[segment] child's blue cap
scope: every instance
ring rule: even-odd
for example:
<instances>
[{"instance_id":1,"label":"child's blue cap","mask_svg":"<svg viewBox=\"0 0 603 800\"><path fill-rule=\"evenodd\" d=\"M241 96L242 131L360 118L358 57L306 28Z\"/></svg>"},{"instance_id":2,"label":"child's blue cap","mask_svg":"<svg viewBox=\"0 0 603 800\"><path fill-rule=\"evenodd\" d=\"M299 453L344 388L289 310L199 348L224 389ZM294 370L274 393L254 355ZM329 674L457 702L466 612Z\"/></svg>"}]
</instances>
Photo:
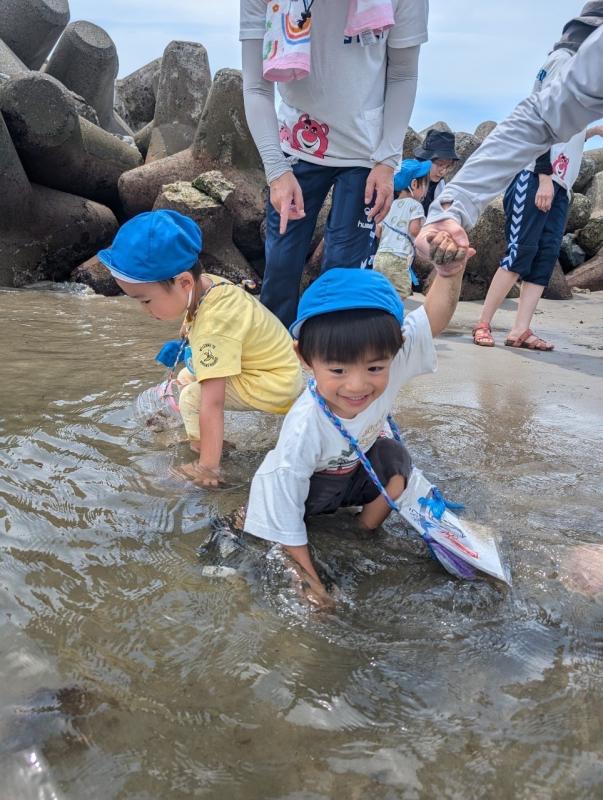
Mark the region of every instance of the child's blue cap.
<instances>
[{"instance_id":1,"label":"child's blue cap","mask_svg":"<svg viewBox=\"0 0 603 800\"><path fill-rule=\"evenodd\" d=\"M334 312L355 309L377 309L392 314L402 327L404 319L404 307L394 287L384 275L371 269L349 268L333 268L328 270L312 283L302 296L298 308L298 318L289 328L291 335L298 340L303 323L313 317Z\"/></svg>"},{"instance_id":2,"label":"child's blue cap","mask_svg":"<svg viewBox=\"0 0 603 800\"><path fill-rule=\"evenodd\" d=\"M203 245L202 233L196 222L179 212L168 210L158 210L137 215L122 226L115 237L112 247L98 252L98 258L109 270L114 277L132 283L146 283L167 280L191 268L196 264Z\"/></svg>"},{"instance_id":3,"label":"child's blue cap","mask_svg":"<svg viewBox=\"0 0 603 800\"><path fill-rule=\"evenodd\" d=\"M402 161L399 171L394 176L394 190L398 192L409 189L411 184L412 180L423 178L430 172L432 164L431 160L421 161L414 159L406 159Z\"/></svg>"}]
</instances>

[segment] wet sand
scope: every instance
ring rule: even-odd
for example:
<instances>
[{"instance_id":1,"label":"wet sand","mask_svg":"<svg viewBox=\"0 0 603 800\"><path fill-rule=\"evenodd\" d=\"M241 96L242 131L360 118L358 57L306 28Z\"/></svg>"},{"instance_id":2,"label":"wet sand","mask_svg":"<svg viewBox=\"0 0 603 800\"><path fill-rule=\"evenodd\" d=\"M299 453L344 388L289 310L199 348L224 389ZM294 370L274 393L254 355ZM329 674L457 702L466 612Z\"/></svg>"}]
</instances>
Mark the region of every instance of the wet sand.
<instances>
[{"instance_id":1,"label":"wet sand","mask_svg":"<svg viewBox=\"0 0 603 800\"><path fill-rule=\"evenodd\" d=\"M492 330L496 343L494 348L478 347L472 343L471 328L478 318L482 303L461 302L447 331L437 340L439 367L436 380L429 376L413 381L413 393L419 390L427 401L436 403L440 400L448 404L475 407L495 413L500 400L505 400L509 410L526 405L536 407L539 418L547 415L570 427L582 424L600 426L603 419L603 292L588 294L577 294L569 301L541 300L531 327L537 334L555 344L555 350L547 353L505 347L504 342L517 309L518 300L506 300L494 319ZM416 307L424 298L416 294L408 303L409 309Z\"/></svg>"}]
</instances>

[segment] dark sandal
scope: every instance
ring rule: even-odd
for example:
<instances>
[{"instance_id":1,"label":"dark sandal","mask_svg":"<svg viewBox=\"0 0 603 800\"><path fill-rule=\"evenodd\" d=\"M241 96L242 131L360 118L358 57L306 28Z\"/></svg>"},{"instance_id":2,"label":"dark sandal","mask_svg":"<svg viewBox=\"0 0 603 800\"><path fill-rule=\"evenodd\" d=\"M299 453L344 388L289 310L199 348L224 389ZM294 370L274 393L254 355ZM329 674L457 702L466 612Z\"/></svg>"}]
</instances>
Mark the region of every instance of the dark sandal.
<instances>
[{"instance_id":1,"label":"dark sandal","mask_svg":"<svg viewBox=\"0 0 603 800\"><path fill-rule=\"evenodd\" d=\"M474 344L484 347L495 347L495 342L492 336L490 323L482 322L473 326L472 331Z\"/></svg>"},{"instance_id":2,"label":"dark sandal","mask_svg":"<svg viewBox=\"0 0 603 800\"><path fill-rule=\"evenodd\" d=\"M521 348L535 351L548 352L554 350L554 345L542 339L536 335L529 328L514 340L509 337L505 340L505 346L516 348ZM533 341L526 341L532 337L533 337Z\"/></svg>"}]
</instances>

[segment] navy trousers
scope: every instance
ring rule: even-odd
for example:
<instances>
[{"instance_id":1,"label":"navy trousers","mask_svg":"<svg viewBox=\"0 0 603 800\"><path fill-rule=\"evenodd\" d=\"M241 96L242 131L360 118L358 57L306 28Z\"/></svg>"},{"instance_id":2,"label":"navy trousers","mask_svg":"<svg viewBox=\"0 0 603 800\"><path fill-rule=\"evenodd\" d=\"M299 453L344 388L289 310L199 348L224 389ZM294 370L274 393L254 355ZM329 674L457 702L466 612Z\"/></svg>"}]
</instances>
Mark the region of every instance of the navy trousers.
<instances>
[{"instance_id":1,"label":"navy trousers","mask_svg":"<svg viewBox=\"0 0 603 800\"><path fill-rule=\"evenodd\" d=\"M325 234L325 247L322 265L323 270L335 267L370 267L377 247L374 223L366 218L369 210L364 203L365 186L370 169L361 167L332 167L299 161L293 165L293 172L303 192L305 219L289 221L286 233L282 236L279 232L280 218L269 201L267 207L267 221L265 250L266 264L261 295L261 300L288 328L296 318L301 278L319 213L329 190L333 187L332 207L328 217Z\"/></svg>"},{"instance_id":2,"label":"navy trousers","mask_svg":"<svg viewBox=\"0 0 603 800\"><path fill-rule=\"evenodd\" d=\"M523 170L515 178L505 193L504 201L507 247L505 255L499 265L504 269L518 273L522 280L547 287L559 254L568 212L568 196L564 188L554 181L554 196L551 208L548 212L542 212L535 205L535 198L539 183L539 177L529 170Z\"/></svg>"}]
</instances>

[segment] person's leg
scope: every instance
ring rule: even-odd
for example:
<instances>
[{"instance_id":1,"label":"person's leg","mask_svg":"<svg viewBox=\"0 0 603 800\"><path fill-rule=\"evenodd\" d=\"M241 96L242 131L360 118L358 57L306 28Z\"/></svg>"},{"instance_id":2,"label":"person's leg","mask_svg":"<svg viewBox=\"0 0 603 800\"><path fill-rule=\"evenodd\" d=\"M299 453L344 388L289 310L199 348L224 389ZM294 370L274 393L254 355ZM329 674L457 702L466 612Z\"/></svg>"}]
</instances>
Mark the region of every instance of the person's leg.
<instances>
[{"instance_id":1,"label":"person's leg","mask_svg":"<svg viewBox=\"0 0 603 800\"><path fill-rule=\"evenodd\" d=\"M374 258L373 267L375 271L379 271L387 277L394 287L402 300L408 299L412 292L412 285L407 258L398 256L392 253L378 251Z\"/></svg>"},{"instance_id":2,"label":"person's leg","mask_svg":"<svg viewBox=\"0 0 603 800\"><path fill-rule=\"evenodd\" d=\"M298 306L300 282L318 216L332 183L336 170L330 167L311 164L300 160L292 168L303 192L305 215L304 219L289 221L286 233L281 235L279 231L280 218L268 200L267 209L265 254L266 262L260 299L283 323L287 327L295 320Z\"/></svg>"},{"instance_id":3,"label":"person's leg","mask_svg":"<svg viewBox=\"0 0 603 800\"><path fill-rule=\"evenodd\" d=\"M530 273L525 276L522 286L518 310L512 327L508 336L508 340L516 340L530 329L532 318L545 287L547 286L558 258L567 217L568 205L567 193L561 186L555 185L555 194L551 208L547 214L541 235L537 253L533 261ZM525 347L534 345L536 349L553 350L553 346L533 334L524 339Z\"/></svg>"},{"instance_id":4,"label":"person's leg","mask_svg":"<svg viewBox=\"0 0 603 800\"><path fill-rule=\"evenodd\" d=\"M333 191L332 206L328 218L324 237L325 245L322 266L323 271L335 267L347 267L370 268L377 248L374 223L368 220L367 215L370 208L364 204L364 193L369 170L362 167L349 167L336 169Z\"/></svg>"},{"instance_id":5,"label":"person's leg","mask_svg":"<svg viewBox=\"0 0 603 800\"><path fill-rule=\"evenodd\" d=\"M404 445L396 440L380 437L366 454L377 476L392 499L397 499L405 489L412 467L410 454ZM362 467L342 502L342 506L359 505L364 506L358 517L358 522L364 529L371 530L378 528L389 515L391 510L387 502L366 471Z\"/></svg>"},{"instance_id":6,"label":"person's leg","mask_svg":"<svg viewBox=\"0 0 603 800\"><path fill-rule=\"evenodd\" d=\"M529 171L525 170L518 174L505 193L504 202L507 249L499 267L492 280L481 311L478 324L474 327L474 340L478 344L492 345L493 341L490 332L490 327L493 317L517 279L528 273L538 248L538 244L546 218L535 206L535 197L538 186L538 177Z\"/></svg>"}]
</instances>

